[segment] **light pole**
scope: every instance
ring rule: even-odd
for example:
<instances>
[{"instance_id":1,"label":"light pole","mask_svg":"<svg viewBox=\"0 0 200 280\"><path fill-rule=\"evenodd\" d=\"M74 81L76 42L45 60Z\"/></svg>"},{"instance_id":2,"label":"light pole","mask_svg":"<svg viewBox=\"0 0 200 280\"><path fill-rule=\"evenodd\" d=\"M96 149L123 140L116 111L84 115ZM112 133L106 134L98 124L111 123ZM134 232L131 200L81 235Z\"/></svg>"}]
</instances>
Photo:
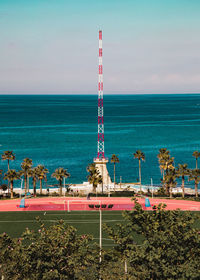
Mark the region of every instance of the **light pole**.
<instances>
[{"instance_id":1,"label":"light pole","mask_svg":"<svg viewBox=\"0 0 200 280\"><path fill-rule=\"evenodd\" d=\"M101 205L101 201L100 203L99 213L100 215L100 220L99 225L100 223L99 230L99 245L100 249L99 256L99 262L101 265L102 258L101 254L102 248L102 214ZM99 277L99 280L101 280L101 274Z\"/></svg>"},{"instance_id":2,"label":"light pole","mask_svg":"<svg viewBox=\"0 0 200 280\"><path fill-rule=\"evenodd\" d=\"M21 180L21 185L20 198L21 198L22 193L23 181L23 177Z\"/></svg>"},{"instance_id":3,"label":"light pole","mask_svg":"<svg viewBox=\"0 0 200 280\"><path fill-rule=\"evenodd\" d=\"M152 195L152 199L153 197L153 191L154 193L153 186L153 179L151 177L151 185Z\"/></svg>"},{"instance_id":4,"label":"light pole","mask_svg":"<svg viewBox=\"0 0 200 280\"><path fill-rule=\"evenodd\" d=\"M65 185L65 176L64 178L64 199L66 194ZM64 212L65 210L65 198L64 200Z\"/></svg>"}]
</instances>

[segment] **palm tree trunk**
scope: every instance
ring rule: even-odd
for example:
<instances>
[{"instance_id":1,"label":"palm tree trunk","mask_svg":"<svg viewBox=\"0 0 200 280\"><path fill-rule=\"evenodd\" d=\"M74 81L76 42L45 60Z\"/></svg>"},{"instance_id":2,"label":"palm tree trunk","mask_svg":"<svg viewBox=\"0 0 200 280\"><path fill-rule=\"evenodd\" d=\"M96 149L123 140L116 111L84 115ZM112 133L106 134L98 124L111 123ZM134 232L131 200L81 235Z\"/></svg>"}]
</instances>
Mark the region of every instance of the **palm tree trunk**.
<instances>
[{"instance_id":1,"label":"palm tree trunk","mask_svg":"<svg viewBox=\"0 0 200 280\"><path fill-rule=\"evenodd\" d=\"M40 194L42 194L42 179L40 179Z\"/></svg>"},{"instance_id":2,"label":"palm tree trunk","mask_svg":"<svg viewBox=\"0 0 200 280\"><path fill-rule=\"evenodd\" d=\"M184 182L184 176L182 176L182 196L184 199L185 195Z\"/></svg>"},{"instance_id":3,"label":"palm tree trunk","mask_svg":"<svg viewBox=\"0 0 200 280\"><path fill-rule=\"evenodd\" d=\"M169 192L169 188L170 188L168 184L166 182L165 187L166 196L167 195L171 194Z\"/></svg>"},{"instance_id":4,"label":"palm tree trunk","mask_svg":"<svg viewBox=\"0 0 200 280\"><path fill-rule=\"evenodd\" d=\"M114 192L115 190L115 161L114 163Z\"/></svg>"},{"instance_id":5,"label":"palm tree trunk","mask_svg":"<svg viewBox=\"0 0 200 280\"><path fill-rule=\"evenodd\" d=\"M26 197L27 189L27 175L25 173L24 180L24 187L25 195Z\"/></svg>"},{"instance_id":6,"label":"palm tree trunk","mask_svg":"<svg viewBox=\"0 0 200 280\"><path fill-rule=\"evenodd\" d=\"M8 194L10 194L10 181L8 179Z\"/></svg>"},{"instance_id":7,"label":"palm tree trunk","mask_svg":"<svg viewBox=\"0 0 200 280\"><path fill-rule=\"evenodd\" d=\"M10 192L10 181L8 179L8 195ZM8 161L8 172L10 170L9 163L9 158Z\"/></svg>"},{"instance_id":8,"label":"palm tree trunk","mask_svg":"<svg viewBox=\"0 0 200 280\"><path fill-rule=\"evenodd\" d=\"M198 184L195 180L195 196L198 197Z\"/></svg>"},{"instance_id":9,"label":"palm tree trunk","mask_svg":"<svg viewBox=\"0 0 200 280\"><path fill-rule=\"evenodd\" d=\"M60 193L59 195L62 196L62 180L59 180L60 191L59 189Z\"/></svg>"},{"instance_id":10,"label":"palm tree trunk","mask_svg":"<svg viewBox=\"0 0 200 280\"><path fill-rule=\"evenodd\" d=\"M142 191L141 186L141 163L139 158L139 177L140 189L140 193Z\"/></svg>"},{"instance_id":11,"label":"palm tree trunk","mask_svg":"<svg viewBox=\"0 0 200 280\"><path fill-rule=\"evenodd\" d=\"M196 157L196 169L198 169L198 161L197 163L198 159Z\"/></svg>"},{"instance_id":12,"label":"palm tree trunk","mask_svg":"<svg viewBox=\"0 0 200 280\"><path fill-rule=\"evenodd\" d=\"M96 192L97 186L98 185L93 184L93 192Z\"/></svg>"},{"instance_id":13,"label":"palm tree trunk","mask_svg":"<svg viewBox=\"0 0 200 280\"><path fill-rule=\"evenodd\" d=\"M27 176L27 191L29 191L29 176Z\"/></svg>"},{"instance_id":14,"label":"palm tree trunk","mask_svg":"<svg viewBox=\"0 0 200 280\"><path fill-rule=\"evenodd\" d=\"M36 180L34 178L33 183L33 185L34 197L36 197Z\"/></svg>"},{"instance_id":15,"label":"palm tree trunk","mask_svg":"<svg viewBox=\"0 0 200 280\"><path fill-rule=\"evenodd\" d=\"M170 198L172 198L172 186L170 184L169 190Z\"/></svg>"},{"instance_id":16,"label":"palm tree trunk","mask_svg":"<svg viewBox=\"0 0 200 280\"><path fill-rule=\"evenodd\" d=\"M161 178L162 176L162 168L160 166Z\"/></svg>"},{"instance_id":17,"label":"palm tree trunk","mask_svg":"<svg viewBox=\"0 0 200 280\"><path fill-rule=\"evenodd\" d=\"M10 181L11 195L11 199L13 199L13 181Z\"/></svg>"}]
</instances>

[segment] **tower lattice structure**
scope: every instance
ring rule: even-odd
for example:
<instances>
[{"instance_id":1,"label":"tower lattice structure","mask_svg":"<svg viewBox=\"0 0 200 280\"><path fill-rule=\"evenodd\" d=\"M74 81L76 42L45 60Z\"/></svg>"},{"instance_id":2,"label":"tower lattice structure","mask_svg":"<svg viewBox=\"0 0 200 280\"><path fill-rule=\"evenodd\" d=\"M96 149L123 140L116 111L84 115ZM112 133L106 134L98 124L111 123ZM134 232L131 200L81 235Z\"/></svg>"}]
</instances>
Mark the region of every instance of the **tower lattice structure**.
<instances>
[{"instance_id":1,"label":"tower lattice structure","mask_svg":"<svg viewBox=\"0 0 200 280\"><path fill-rule=\"evenodd\" d=\"M99 57L98 82L98 137L97 154L97 158L99 159L103 159L105 158L104 153L104 119L103 100L103 74L102 55L102 32L100 29L99 34Z\"/></svg>"},{"instance_id":2,"label":"tower lattice structure","mask_svg":"<svg viewBox=\"0 0 200 280\"><path fill-rule=\"evenodd\" d=\"M102 55L102 32L100 29L99 34L99 58L98 79L98 137L97 154L97 158L94 159L95 166L102 178L102 184L99 185L98 188L102 185L102 193L103 191L103 186L107 187L112 184L111 179L108 172L106 164L107 164L109 159L105 158L104 151L104 121L103 100L103 76Z\"/></svg>"}]
</instances>

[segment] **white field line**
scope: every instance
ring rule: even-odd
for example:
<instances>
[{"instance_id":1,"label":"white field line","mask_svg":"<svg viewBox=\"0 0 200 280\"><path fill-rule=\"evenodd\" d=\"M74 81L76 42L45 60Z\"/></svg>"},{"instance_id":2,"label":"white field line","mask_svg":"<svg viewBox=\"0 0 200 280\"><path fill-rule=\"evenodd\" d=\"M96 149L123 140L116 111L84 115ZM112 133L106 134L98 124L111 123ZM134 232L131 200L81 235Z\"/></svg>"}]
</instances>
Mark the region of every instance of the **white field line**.
<instances>
[{"instance_id":1,"label":"white field line","mask_svg":"<svg viewBox=\"0 0 200 280\"><path fill-rule=\"evenodd\" d=\"M81 223L79 224L86 223L99 223L99 220L79 220L81 221L77 220L73 221L74 220L64 220L65 222L70 223ZM10 221L6 220L4 221L0 221L0 223L21 223L25 222L36 223L38 222L35 220L20 220ZM125 220L105 220L102 222L118 222L123 221ZM60 220L42 220L42 222L57 222Z\"/></svg>"},{"instance_id":2,"label":"white field line","mask_svg":"<svg viewBox=\"0 0 200 280\"><path fill-rule=\"evenodd\" d=\"M72 210L69 214L66 210L66 213L60 213L62 214L52 213L52 214L47 212L46 215L56 215L58 216L63 215L67 216L66 215L70 216L71 215L76 216L76 215L80 216L80 213L73 213L73 212ZM123 214L119 213L114 213L113 211L110 213L105 212L107 213L104 212L102 215L104 216L107 215L117 216L121 216ZM99 211L92 212L90 211L92 213L85 213L87 214L82 213L82 215L87 216L87 215L91 216L97 214L95 215L99 215Z\"/></svg>"}]
</instances>

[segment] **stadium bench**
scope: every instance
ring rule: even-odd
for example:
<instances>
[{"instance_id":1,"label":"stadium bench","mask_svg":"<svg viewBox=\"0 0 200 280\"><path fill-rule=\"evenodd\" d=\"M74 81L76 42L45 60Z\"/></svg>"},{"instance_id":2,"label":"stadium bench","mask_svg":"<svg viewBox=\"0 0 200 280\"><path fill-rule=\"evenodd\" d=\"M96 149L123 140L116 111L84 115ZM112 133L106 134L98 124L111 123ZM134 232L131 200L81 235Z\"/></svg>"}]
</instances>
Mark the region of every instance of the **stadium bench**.
<instances>
[{"instance_id":1,"label":"stadium bench","mask_svg":"<svg viewBox=\"0 0 200 280\"><path fill-rule=\"evenodd\" d=\"M89 204L89 208L94 208L94 205L93 204Z\"/></svg>"},{"instance_id":2,"label":"stadium bench","mask_svg":"<svg viewBox=\"0 0 200 280\"><path fill-rule=\"evenodd\" d=\"M102 208L106 208L107 205L106 204L102 204L101 207Z\"/></svg>"}]
</instances>

